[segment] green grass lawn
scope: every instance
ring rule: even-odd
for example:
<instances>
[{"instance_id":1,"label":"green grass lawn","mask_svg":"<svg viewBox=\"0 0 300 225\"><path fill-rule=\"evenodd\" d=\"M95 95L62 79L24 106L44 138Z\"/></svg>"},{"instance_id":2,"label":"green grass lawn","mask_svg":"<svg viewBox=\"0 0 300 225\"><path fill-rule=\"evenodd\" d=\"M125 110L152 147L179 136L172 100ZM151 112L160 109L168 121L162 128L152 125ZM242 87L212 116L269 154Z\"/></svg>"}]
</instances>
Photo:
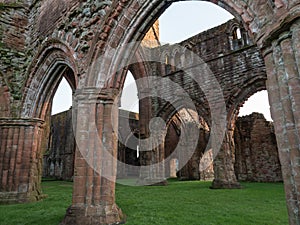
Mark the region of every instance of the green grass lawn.
<instances>
[{"instance_id":1,"label":"green grass lawn","mask_svg":"<svg viewBox=\"0 0 300 225\"><path fill-rule=\"evenodd\" d=\"M152 225L156 224L163 225L258 225L283 225L288 224L288 220L284 197L283 184L279 183L272 184L262 183L242 183L244 188L239 190L209 190L210 182L202 182L198 181L188 182L181 182L170 180L168 186L161 186L137 187L118 185L116 189L117 203L122 209L127 216L127 225ZM44 192L48 197L41 202L19 205L0 206L0 225L56 225L63 219L66 209L71 203L72 182L47 181L42 183Z\"/></svg>"}]
</instances>

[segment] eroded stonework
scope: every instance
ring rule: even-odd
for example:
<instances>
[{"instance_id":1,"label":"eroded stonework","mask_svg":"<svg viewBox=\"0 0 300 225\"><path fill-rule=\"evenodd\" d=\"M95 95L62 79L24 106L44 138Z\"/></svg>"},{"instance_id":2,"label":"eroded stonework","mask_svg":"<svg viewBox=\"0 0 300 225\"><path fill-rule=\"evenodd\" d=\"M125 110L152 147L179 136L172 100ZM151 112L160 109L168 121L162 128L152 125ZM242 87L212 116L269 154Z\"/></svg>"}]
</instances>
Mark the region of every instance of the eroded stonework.
<instances>
[{"instance_id":1,"label":"eroded stonework","mask_svg":"<svg viewBox=\"0 0 300 225\"><path fill-rule=\"evenodd\" d=\"M235 172L238 179L242 181L269 182L277 182L282 181L282 174L277 145L273 123L266 120L262 114L256 113L250 114L252 115L237 118L234 136L235 144Z\"/></svg>"},{"instance_id":2,"label":"eroded stonework","mask_svg":"<svg viewBox=\"0 0 300 225\"><path fill-rule=\"evenodd\" d=\"M273 123L267 121L262 114L254 113L253 114L238 118L234 130L235 160L234 171L238 181L269 182L278 182L282 181L282 175ZM49 177L65 180L73 180L73 176L75 152L75 141L72 124L72 110L70 110L51 116L51 129L48 148L44 153L43 172L43 177ZM209 127L202 121L199 135L197 148L191 158L184 167L179 170L177 163L173 164L167 164L165 170L165 177L176 177L180 180L210 180L214 179L213 164L204 170L200 169L200 162L209 139ZM136 113L119 110L119 131L118 160L126 164L136 166L140 166L139 158L137 156L137 147L139 143L135 142L131 137L132 133L122 128L126 127L128 123L136 138L139 136L139 117ZM180 130L181 122L177 120L173 120L168 129L165 139L165 157L169 157L177 146L180 135ZM130 167L125 167L119 166L117 172L117 178L138 178L138 170L130 170ZM189 116L185 116L185 122L194 122ZM180 156L176 154L171 157L177 160ZM130 115L128 122L128 115Z\"/></svg>"},{"instance_id":3,"label":"eroded stonework","mask_svg":"<svg viewBox=\"0 0 300 225\"><path fill-rule=\"evenodd\" d=\"M152 75L158 77L165 76L184 86L196 106L196 111L210 127L210 113L204 97L191 79L172 66L163 66L156 63L143 62L135 66L120 68L131 58L143 59L143 52L136 52L137 45L131 45L126 51L120 46L141 41L154 22L174 1L147 0L139 1L130 0L114 1L35 0L0 0L0 124L0 180L1 202L26 202L40 199L42 194L40 186L42 151L45 123L53 95L63 75L69 81L74 92L74 105L76 120L76 135L81 137L78 145L96 157L103 149L107 149L111 156L117 157L118 138L114 132L117 128L118 113L114 106L123 87L127 69L133 69L135 79ZM217 76L225 98L226 116L227 125L225 134L221 149L214 161L215 178L213 186L229 188L238 186L234 171L234 144L233 137L234 125L239 108L249 96L262 89L268 90L287 202L290 225L300 225L299 181L300 171L300 136L299 132L300 106L299 58L300 54L300 8L298 0L259 0L255 1L233 0L210 0L230 12L237 18L229 27L224 26L222 32L216 29L181 43L203 58ZM116 224L124 221L123 214L115 204L115 178L117 173L115 161L104 155L98 161L96 166L102 169L100 174L92 173L92 169L85 161L87 152L80 152L76 150L73 199L62 224ZM141 138L151 137L148 124L152 117L163 117L167 124L174 114L173 109L157 98L141 99L147 93L171 92L176 98L183 95L167 88L161 90L143 85L138 87L140 99L140 120L143 126L139 127ZM164 138L166 131L154 132L161 143L151 153L141 154L141 165L146 165L150 158L152 163L160 161L164 158ZM140 178L146 182L163 179L165 172L163 167L141 171ZM189 57L182 52L167 55L176 63ZM236 40L233 32L238 26L243 34L241 40ZM104 146L97 145L96 141L88 138L95 135L105 141ZM154 54L165 57L160 50L165 49L167 53L168 45L152 51ZM96 121L98 133L92 128L91 117ZM110 180L106 179L105 174L109 174ZM217 98L215 104L219 104Z\"/></svg>"}]
</instances>

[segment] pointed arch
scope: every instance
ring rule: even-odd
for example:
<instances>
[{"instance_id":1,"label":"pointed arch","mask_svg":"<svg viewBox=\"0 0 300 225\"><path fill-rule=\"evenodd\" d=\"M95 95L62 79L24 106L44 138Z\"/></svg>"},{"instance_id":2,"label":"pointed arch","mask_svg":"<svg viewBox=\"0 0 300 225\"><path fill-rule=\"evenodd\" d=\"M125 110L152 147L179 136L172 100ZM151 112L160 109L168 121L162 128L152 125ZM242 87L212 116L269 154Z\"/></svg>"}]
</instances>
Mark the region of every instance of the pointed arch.
<instances>
[{"instance_id":1,"label":"pointed arch","mask_svg":"<svg viewBox=\"0 0 300 225\"><path fill-rule=\"evenodd\" d=\"M41 49L34 60L29 70L29 75L26 82L24 92L24 96L22 100L22 107L21 116L24 118L37 118L44 119L46 113L56 90L62 78L65 77L73 91L76 89L78 81L76 75L77 68L72 52L68 46L56 40L52 40L47 42Z\"/></svg>"}]
</instances>

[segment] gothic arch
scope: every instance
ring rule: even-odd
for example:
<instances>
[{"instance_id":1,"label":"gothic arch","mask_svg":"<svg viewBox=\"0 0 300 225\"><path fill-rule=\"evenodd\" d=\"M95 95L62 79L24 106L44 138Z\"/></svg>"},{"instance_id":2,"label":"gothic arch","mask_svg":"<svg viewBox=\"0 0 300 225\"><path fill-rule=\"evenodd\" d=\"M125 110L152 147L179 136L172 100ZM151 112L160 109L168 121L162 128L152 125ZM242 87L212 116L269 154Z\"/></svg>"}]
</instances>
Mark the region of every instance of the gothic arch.
<instances>
[{"instance_id":1,"label":"gothic arch","mask_svg":"<svg viewBox=\"0 0 300 225\"><path fill-rule=\"evenodd\" d=\"M135 1L129 3L125 0L120 8L123 8L124 15L120 19L120 21L116 23L116 26L111 26L110 32L106 32L107 40L105 46L101 40L95 47L96 50L98 45L99 46L103 47L102 51L95 51L93 62L98 62L99 68L106 68L107 74L111 79L104 78L109 82L105 85L109 87L114 87L115 80L125 80L122 78L114 78L112 77L125 76L116 72L120 69L120 65L126 65L128 58L127 56L135 52L146 31L151 27L153 23L173 2L169 2L154 0L156 1ZM257 21L254 21L254 15L248 13L253 11L251 5L248 5L239 0L235 1L228 0L226 1L210 1L216 4L230 12L243 24L245 29L251 34L252 30L250 28L249 23L256 24ZM89 75L89 84L93 83L97 85L103 78L103 77L97 75L104 73L94 73ZM106 52L106 54L110 57L103 57L102 52ZM115 33L123 33L119 36L113 35ZM121 24L128 24L127 28L121 25ZM114 49L112 46L123 46ZM135 10L125 10L129 8ZM123 57L125 53L126 57ZM107 54L107 52L112 53Z\"/></svg>"},{"instance_id":2,"label":"gothic arch","mask_svg":"<svg viewBox=\"0 0 300 225\"><path fill-rule=\"evenodd\" d=\"M170 115L167 122L166 131L164 150L165 159L166 177L169 177L171 165L174 159L177 159L178 165L179 166L178 177L181 180L189 179L190 180L200 180L200 169L199 171L200 160L204 154L204 152L208 150L207 147L208 141L207 136L209 132L209 128L206 122L202 116L198 117L198 112L190 108L182 107L174 114ZM191 152L188 160L183 156L187 148L187 145L191 146L192 144L193 148L189 150L193 152ZM191 126L195 126L198 131L194 133L190 133ZM181 146L185 146L182 149ZM183 159L184 163L181 163ZM205 171L201 171L205 173Z\"/></svg>"},{"instance_id":3,"label":"gothic arch","mask_svg":"<svg viewBox=\"0 0 300 225\"><path fill-rule=\"evenodd\" d=\"M228 122L227 124L229 129L233 129L237 115L238 117L240 107L247 101L247 99L257 92L264 90L266 90L266 76L265 74L261 74L261 75L257 77L254 79L250 80L242 87L241 87L235 91L230 100L229 98L227 105L229 105L228 112L227 120Z\"/></svg>"},{"instance_id":4,"label":"gothic arch","mask_svg":"<svg viewBox=\"0 0 300 225\"><path fill-rule=\"evenodd\" d=\"M22 100L23 105L22 109L21 116L25 118L37 118L44 119L46 113L50 102L51 102L58 85L62 78L64 76L69 83L72 89L75 90L77 86L77 79L76 75L77 67L75 61L72 57L72 51L65 45L57 41L53 40L47 42L42 48L37 55L32 64L29 70L29 75L26 82L24 90L25 94Z\"/></svg>"}]
</instances>

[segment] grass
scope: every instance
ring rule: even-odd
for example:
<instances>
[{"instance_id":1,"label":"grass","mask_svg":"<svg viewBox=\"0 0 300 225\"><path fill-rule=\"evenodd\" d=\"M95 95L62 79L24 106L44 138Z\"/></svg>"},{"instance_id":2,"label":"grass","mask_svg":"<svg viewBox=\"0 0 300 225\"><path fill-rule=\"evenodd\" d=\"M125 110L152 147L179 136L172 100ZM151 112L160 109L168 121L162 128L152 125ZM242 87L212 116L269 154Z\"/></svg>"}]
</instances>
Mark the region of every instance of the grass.
<instances>
[{"instance_id":1,"label":"grass","mask_svg":"<svg viewBox=\"0 0 300 225\"><path fill-rule=\"evenodd\" d=\"M284 197L283 184L279 183L270 184L266 183L242 183L244 188L239 190L209 190L210 182L202 182L198 181L186 182L181 182L170 180L168 186L160 186L138 187L126 186L118 184L116 188L117 203L122 209L127 216L127 225L195 225L283 225L288 224L288 220ZM47 181L42 183L44 192L50 197L40 202L21 205L0 206L0 225L56 225L63 219L66 209L70 205L71 201L72 183L59 181Z\"/></svg>"},{"instance_id":2,"label":"grass","mask_svg":"<svg viewBox=\"0 0 300 225\"><path fill-rule=\"evenodd\" d=\"M3 225L57 225L63 218L66 212L67 207L71 205L72 191L72 182L52 181L47 181L42 183L43 190L44 194L48 194L47 198L39 202L24 204L12 205L0 206L0 224Z\"/></svg>"}]
</instances>

